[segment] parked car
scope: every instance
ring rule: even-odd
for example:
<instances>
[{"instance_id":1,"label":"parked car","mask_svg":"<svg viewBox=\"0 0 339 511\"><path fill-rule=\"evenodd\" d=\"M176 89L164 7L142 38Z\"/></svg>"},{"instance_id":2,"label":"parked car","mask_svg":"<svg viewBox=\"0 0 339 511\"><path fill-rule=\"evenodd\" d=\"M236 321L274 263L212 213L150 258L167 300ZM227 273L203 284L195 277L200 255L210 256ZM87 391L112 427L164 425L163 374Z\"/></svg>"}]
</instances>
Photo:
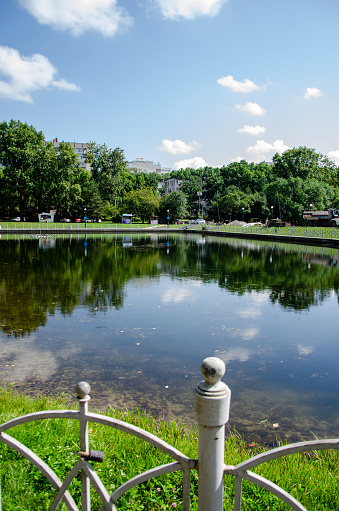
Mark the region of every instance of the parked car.
<instances>
[{"instance_id":1,"label":"parked car","mask_svg":"<svg viewBox=\"0 0 339 511\"><path fill-rule=\"evenodd\" d=\"M61 221L59 222L68 223L72 221L68 218L63 218L59 220Z\"/></svg>"},{"instance_id":2,"label":"parked car","mask_svg":"<svg viewBox=\"0 0 339 511\"><path fill-rule=\"evenodd\" d=\"M12 218L11 221L14 222L20 222L21 221L21 217L14 217L16 218Z\"/></svg>"},{"instance_id":3,"label":"parked car","mask_svg":"<svg viewBox=\"0 0 339 511\"><path fill-rule=\"evenodd\" d=\"M76 218L75 222L76 221L77 222L81 222L81 219L80 218Z\"/></svg>"},{"instance_id":4,"label":"parked car","mask_svg":"<svg viewBox=\"0 0 339 511\"><path fill-rule=\"evenodd\" d=\"M194 224L206 224L206 221L203 219L194 219L189 221L191 222L189 223Z\"/></svg>"}]
</instances>

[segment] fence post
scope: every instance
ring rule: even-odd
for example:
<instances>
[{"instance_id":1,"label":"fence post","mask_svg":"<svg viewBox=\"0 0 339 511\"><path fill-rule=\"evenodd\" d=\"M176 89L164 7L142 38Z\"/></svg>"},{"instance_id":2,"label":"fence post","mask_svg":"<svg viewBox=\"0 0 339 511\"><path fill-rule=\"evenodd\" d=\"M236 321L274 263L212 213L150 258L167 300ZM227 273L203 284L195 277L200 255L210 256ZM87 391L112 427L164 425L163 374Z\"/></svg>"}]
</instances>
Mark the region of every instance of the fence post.
<instances>
[{"instance_id":1,"label":"fence post","mask_svg":"<svg viewBox=\"0 0 339 511\"><path fill-rule=\"evenodd\" d=\"M90 385L86 382L79 382L76 387L77 398L79 402L80 422L80 450L84 452L89 452L88 426L88 422L86 416L88 409L88 402L90 399L89 392L90 394ZM90 511L91 506L90 497L90 483L89 479L86 474L82 470L81 474L82 494L82 511Z\"/></svg>"},{"instance_id":2,"label":"fence post","mask_svg":"<svg viewBox=\"0 0 339 511\"><path fill-rule=\"evenodd\" d=\"M204 380L196 388L194 394L194 414L199 427L198 469L199 473L198 506L198 511L223 511L223 482L224 460L225 425L228 421L231 395L230 390L221 380L225 372L225 364L220 358L210 357L203 360L201 370Z\"/></svg>"}]
</instances>

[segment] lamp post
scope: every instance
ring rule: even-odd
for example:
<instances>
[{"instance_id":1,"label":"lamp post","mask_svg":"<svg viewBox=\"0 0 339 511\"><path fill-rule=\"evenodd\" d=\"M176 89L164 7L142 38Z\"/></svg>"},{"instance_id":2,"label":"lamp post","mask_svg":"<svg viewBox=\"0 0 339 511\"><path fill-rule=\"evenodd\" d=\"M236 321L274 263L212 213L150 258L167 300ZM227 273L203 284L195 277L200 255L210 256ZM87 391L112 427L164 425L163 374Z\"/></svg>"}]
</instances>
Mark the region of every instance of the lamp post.
<instances>
[{"instance_id":1,"label":"lamp post","mask_svg":"<svg viewBox=\"0 0 339 511\"><path fill-rule=\"evenodd\" d=\"M229 212L230 222L231 224L232 218L232 212Z\"/></svg>"},{"instance_id":2,"label":"lamp post","mask_svg":"<svg viewBox=\"0 0 339 511\"><path fill-rule=\"evenodd\" d=\"M220 225L220 217L219 202L219 197L220 199L219 191L216 195L217 202L218 216L218 221Z\"/></svg>"},{"instance_id":3,"label":"lamp post","mask_svg":"<svg viewBox=\"0 0 339 511\"><path fill-rule=\"evenodd\" d=\"M202 192L200 191L198 192L197 193L199 202L198 211L198 216L200 219L200 197L202 196Z\"/></svg>"},{"instance_id":4,"label":"lamp post","mask_svg":"<svg viewBox=\"0 0 339 511\"><path fill-rule=\"evenodd\" d=\"M273 221L273 208L274 208L272 204L271 209L271 218Z\"/></svg>"},{"instance_id":5,"label":"lamp post","mask_svg":"<svg viewBox=\"0 0 339 511\"><path fill-rule=\"evenodd\" d=\"M169 210L167 210L167 228L169 228L169 221L170 217L169 214Z\"/></svg>"},{"instance_id":6,"label":"lamp post","mask_svg":"<svg viewBox=\"0 0 339 511\"><path fill-rule=\"evenodd\" d=\"M87 209L88 208L84 207L84 214L85 228L87 228L87 217L86 215Z\"/></svg>"},{"instance_id":7,"label":"lamp post","mask_svg":"<svg viewBox=\"0 0 339 511\"><path fill-rule=\"evenodd\" d=\"M310 209L312 212L313 205L314 204L310 204Z\"/></svg>"},{"instance_id":8,"label":"lamp post","mask_svg":"<svg viewBox=\"0 0 339 511\"><path fill-rule=\"evenodd\" d=\"M244 223L244 207L242 207L242 219Z\"/></svg>"}]
</instances>

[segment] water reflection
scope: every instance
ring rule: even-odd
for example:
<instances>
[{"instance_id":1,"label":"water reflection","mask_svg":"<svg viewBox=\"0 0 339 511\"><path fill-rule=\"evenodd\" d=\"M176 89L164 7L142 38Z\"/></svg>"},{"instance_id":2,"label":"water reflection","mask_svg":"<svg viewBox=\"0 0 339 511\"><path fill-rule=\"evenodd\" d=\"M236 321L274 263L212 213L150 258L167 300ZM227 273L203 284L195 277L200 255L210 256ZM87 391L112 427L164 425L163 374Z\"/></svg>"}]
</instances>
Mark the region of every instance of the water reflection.
<instances>
[{"instance_id":1,"label":"water reflection","mask_svg":"<svg viewBox=\"0 0 339 511\"><path fill-rule=\"evenodd\" d=\"M38 239L9 239L0 241L0 325L1 379L31 391L71 392L76 381L87 379L95 390L93 406L141 406L152 413L174 417L192 417L192 390L200 379L199 366L202 358L215 354L227 363L226 379L233 396L230 427L269 441L278 436L294 440L312 437L310 430L319 436L329 435L339 427L336 359L339 355L337 317L339 276L338 265L338 250L239 240L218 239L181 235L153 235L147 237L140 235L118 236L73 236ZM279 423L279 432L272 429L272 423Z\"/></svg>"}]
</instances>

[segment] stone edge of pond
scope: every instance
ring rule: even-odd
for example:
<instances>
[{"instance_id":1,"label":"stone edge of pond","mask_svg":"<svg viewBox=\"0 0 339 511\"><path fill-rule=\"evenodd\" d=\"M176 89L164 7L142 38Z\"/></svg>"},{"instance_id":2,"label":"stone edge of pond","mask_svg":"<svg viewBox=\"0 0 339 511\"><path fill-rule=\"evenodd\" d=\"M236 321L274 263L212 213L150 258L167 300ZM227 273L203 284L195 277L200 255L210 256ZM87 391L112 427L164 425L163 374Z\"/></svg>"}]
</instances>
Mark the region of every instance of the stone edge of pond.
<instances>
[{"instance_id":1,"label":"stone edge of pond","mask_svg":"<svg viewBox=\"0 0 339 511\"><path fill-rule=\"evenodd\" d=\"M233 232L217 231L210 228L194 229L190 229L186 227L182 228L164 228L149 227L145 228L79 228L69 229L71 228L31 229L14 228L0 230L0 234L25 234L38 236L42 236L60 234L105 234L150 233L154 232L158 233L197 234L205 236L210 236L236 238L248 239L271 240L288 243L309 245L314 246L327 246L339 248L339 239L296 236L273 234L242 233L238 232Z\"/></svg>"}]
</instances>

